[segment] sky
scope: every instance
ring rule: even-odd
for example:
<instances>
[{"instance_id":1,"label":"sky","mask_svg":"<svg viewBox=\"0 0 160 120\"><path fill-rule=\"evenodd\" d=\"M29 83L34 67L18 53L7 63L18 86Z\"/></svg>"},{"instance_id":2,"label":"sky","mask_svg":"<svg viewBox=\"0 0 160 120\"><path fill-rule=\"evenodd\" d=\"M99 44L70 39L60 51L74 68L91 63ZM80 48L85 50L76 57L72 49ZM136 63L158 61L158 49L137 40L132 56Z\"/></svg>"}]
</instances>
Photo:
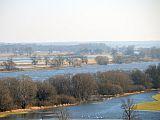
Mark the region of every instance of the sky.
<instances>
[{"instance_id":1,"label":"sky","mask_svg":"<svg viewBox=\"0 0 160 120\"><path fill-rule=\"evenodd\" d=\"M0 42L56 42L91 41L127 41L156 40L160 40L160 0L0 0Z\"/></svg>"}]
</instances>

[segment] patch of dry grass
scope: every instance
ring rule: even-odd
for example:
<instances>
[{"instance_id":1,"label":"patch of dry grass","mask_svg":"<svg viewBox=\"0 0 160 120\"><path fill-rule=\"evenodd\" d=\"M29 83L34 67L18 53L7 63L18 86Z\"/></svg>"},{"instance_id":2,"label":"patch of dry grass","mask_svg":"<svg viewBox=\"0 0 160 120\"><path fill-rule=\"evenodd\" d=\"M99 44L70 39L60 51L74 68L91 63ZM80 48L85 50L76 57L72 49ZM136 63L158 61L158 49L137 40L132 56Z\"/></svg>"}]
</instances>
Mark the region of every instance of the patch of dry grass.
<instances>
[{"instance_id":1,"label":"patch of dry grass","mask_svg":"<svg viewBox=\"0 0 160 120\"><path fill-rule=\"evenodd\" d=\"M139 110L147 110L156 111L160 111L160 94L157 94L151 97L155 99L155 101L150 102L146 102L137 104L137 105L136 109Z\"/></svg>"}]
</instances>

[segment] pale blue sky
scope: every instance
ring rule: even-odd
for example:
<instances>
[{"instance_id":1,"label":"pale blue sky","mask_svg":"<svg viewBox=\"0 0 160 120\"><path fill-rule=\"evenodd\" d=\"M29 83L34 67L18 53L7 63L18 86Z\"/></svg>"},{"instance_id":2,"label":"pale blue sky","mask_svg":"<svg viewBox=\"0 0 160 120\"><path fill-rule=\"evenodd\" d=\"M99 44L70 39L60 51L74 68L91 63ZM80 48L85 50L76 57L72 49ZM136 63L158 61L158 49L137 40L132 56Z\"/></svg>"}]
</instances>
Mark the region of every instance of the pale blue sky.
<instances>
[{"instance_id":1,"label":"pale blue sky","mask_svg":"<svg viewBox=\"0 0 160 120\"><path fill-rule=\"evenodd\" d=\"M42 42L81 41L116 40L160 40L160 0L0 0L0 42Z\"/></svg>"}]
</instances>

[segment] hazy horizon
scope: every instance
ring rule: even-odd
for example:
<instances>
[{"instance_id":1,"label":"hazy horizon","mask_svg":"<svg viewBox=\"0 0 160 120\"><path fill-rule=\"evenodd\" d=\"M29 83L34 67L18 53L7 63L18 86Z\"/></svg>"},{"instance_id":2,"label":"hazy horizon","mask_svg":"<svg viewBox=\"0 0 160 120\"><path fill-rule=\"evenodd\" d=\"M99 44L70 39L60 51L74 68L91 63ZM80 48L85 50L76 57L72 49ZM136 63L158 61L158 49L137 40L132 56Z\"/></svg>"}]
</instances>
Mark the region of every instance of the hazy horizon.
<instances>
[{"instance_id":1,"label":"hazy horizon","mask_svg":"<svg viewBox=\"0 0 160 120\"><path fill-rule=\"evenodd\" d=\"M160 7L160 0L96 0L46 0L2 0L0 2L0 42L11 43L31 43L54 42L86 42L117 41L149 41L151 40L156 41L160 41L160 13L159 15Z\"/></svg>"},{"instance_id":2,"label":"hazy horizon","mask_svg":"<svg viewBox=\"0 0 160 120\"><path fill-rule=\"evenodd\" d=\"M104 41L100 40L94 41L95 40L91 40L87 41L41 41L43 42L39 41L35 41L33 42L29 41L23 42L24 41L20 42L22 41L17 42L13 41L15 42L10 41L12 42L6 42L8 41L1 42L0 40L0 43L4 43L8 44L7 43L12 44L16 43L15 44L21 43L24 44L22 43L26 44L30 44L31 43L32 44L33 43L37 44L42 43L46 44L44 43L48 44L46 43L100 43L115 42L160 42L160 40L105 40L107 41L103 40Z\"/></svg>"}]
</instances>

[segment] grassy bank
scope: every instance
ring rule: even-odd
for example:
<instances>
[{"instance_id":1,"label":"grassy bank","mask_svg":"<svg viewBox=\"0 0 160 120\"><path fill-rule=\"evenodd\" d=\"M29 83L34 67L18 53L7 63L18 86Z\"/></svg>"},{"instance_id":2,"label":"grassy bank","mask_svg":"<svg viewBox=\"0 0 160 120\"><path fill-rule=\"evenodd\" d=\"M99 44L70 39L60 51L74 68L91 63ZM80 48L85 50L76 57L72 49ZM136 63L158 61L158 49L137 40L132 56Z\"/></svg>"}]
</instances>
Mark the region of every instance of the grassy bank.
<instances>
[{"instance_id":1,"label":"grassy bank","mask_svg":"<svg viewBox=\"0 0 160 120\"><path fill-rule=\"evenodd\" d=\"M160 111L160 93L157 94L151 97L156 101L148 102L146 102L137 104L137 108L135 109L139 110L143 110L156 111Z\"/></svg>"},{"instance_id":2,"label":"grassy bank","mask_svg":"<svg viewBox=\"0 0 160 120\"><path fill-rule=\"evenodd\" d=\"M7 111L7 112L0 113L0 118L6 117L13 114L13 115L17 114L15 115L21 114L25 114L29 112L25 111L20 111L22 112L19 111L15 112L11 111Z\"/></svg>"}]
</instances>

